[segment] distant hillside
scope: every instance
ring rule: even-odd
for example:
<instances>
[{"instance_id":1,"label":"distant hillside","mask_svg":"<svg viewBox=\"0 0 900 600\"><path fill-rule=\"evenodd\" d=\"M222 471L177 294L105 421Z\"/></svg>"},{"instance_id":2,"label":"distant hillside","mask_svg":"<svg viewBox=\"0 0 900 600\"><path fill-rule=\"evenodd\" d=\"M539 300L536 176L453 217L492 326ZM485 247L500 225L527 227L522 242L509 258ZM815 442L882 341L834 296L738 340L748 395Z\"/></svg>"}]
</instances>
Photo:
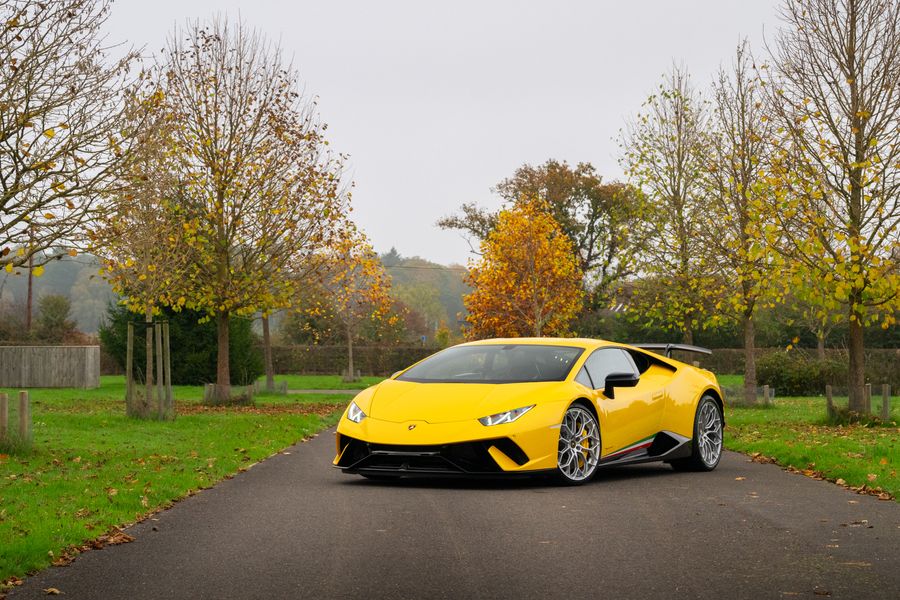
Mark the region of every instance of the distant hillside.
<instances>
[{"instance_id":1,"label":"distant hillside","mask_svg":"<svg viewBox=\"0 0 900 600\"><path fill-rule=\"evenodd\" d=\"M105 317L109 302L114 301L115 296L110 287L98 274L100 268L96 258L90 255L81 255L73 258L68 257L46 264L44 275L33 279L33 294L35 311L37 306L37 299L44 295L51 294L63 295L70 299L72 307L72 317L76 320L79 331L89 334L96 334L99 325ZM0 303L8 310L24 312L27 292L27 277L23 274L10 274L0 270Z\"/></svg>"},{"instance_id":2,"label":"distant hillside","mask_svg":"<svg viewBox=\"0 0 900 600\"><path fill-rule=\"evenodd\" d=\"M444 266L419 257L403 257L393 247L390 252L380 256L387 273L391 276L393 292L397 298L426 317L431 326L437 326L442 320L452 331L458 331L460 319L464 319L465 311L461 297L470 292L470 288L463 282L466 268L460 265Z\"/></svg>"}]
</instances>

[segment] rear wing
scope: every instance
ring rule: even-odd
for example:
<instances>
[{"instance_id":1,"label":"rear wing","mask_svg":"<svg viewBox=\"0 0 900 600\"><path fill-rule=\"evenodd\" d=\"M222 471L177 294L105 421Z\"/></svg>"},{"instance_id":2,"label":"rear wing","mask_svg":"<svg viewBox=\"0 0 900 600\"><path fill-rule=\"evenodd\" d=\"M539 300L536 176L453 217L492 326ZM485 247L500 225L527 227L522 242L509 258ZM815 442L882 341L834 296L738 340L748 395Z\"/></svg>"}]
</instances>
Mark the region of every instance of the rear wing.
<instances>
[{"instance_id":1,"label":"rear wing","mask_svg":"<svg viewBox=\"0 0 900 600\"><path fill-rule=\"evenodd\" d=\"M711 355L712 351L706 348L686 344L670 343L648 343L646 344L633 344L634 347L654 352L660 354L664 354L667 358L671 358L672 351L680 351ZM661 350L664 352L659 352Z\"/></svg>"}]
</instances>

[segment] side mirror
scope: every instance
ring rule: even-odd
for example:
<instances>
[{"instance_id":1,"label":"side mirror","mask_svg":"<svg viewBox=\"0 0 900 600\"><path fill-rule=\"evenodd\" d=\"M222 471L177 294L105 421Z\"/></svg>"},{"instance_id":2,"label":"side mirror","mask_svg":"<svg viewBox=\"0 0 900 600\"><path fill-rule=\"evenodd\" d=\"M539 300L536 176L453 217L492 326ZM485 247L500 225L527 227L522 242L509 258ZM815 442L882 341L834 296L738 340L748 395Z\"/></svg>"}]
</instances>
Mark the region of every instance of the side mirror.
<instances>
[{"instance_id":1,"label":"side mirror","mask_svg":"<svg viewBox=\"0 0 900 600\"><path fill-rule=\"evenodd\" d=\"M634 387L638 384L639 378L632 373L611 373L606 377L604 390L603 391L605 396L609 398L614 398L614 388L629 387Z\"/></svg>"}]
</instances>

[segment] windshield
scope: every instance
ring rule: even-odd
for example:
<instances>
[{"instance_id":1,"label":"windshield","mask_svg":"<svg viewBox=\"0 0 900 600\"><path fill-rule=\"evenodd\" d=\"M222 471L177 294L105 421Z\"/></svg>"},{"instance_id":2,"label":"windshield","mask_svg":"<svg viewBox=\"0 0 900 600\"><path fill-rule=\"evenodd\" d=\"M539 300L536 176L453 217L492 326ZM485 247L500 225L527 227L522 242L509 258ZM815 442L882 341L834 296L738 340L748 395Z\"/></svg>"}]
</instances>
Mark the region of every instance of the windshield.
<instances>
[{"instance_id":1,"label":"windshield","mask_svg":"<svg viewBox=\"0 0 900 600\"><path fill-rule=\"evenodd\" d=\"M510 344L506 345L489 345L459 346L447 349L424 360L396 378L397 380L430 383L507 383L561 381L565 379L575 362L584 350L576 347Z\"/></svg>"}]
</instances>

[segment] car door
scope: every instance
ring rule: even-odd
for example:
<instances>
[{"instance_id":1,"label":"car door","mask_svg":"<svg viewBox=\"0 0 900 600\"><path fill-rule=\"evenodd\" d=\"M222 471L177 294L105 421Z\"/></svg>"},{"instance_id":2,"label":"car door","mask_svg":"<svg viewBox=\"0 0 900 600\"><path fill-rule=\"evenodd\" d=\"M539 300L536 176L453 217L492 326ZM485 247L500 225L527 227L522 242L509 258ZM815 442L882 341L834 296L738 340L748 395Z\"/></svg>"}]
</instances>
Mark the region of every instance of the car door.
<instances>
[{"instance_id":1,"label":"car door","mask_svg":"<svg viewBox=\"0 0 900 600\"><path fill-rule=\"evenodd\" d=\"M610 347L597 349L587 359L584 366L595 390L595 400L601 413L601 435L604 456L617 452L644 441L658 432L664 404L662 391L649 381L644 384L640 379L635 387L615 388L612 398L607 397L603 391L607 375L614 373L632 373L639 378L640 374L630 354L621 348Z\"/></svg>"}]
</instances>

